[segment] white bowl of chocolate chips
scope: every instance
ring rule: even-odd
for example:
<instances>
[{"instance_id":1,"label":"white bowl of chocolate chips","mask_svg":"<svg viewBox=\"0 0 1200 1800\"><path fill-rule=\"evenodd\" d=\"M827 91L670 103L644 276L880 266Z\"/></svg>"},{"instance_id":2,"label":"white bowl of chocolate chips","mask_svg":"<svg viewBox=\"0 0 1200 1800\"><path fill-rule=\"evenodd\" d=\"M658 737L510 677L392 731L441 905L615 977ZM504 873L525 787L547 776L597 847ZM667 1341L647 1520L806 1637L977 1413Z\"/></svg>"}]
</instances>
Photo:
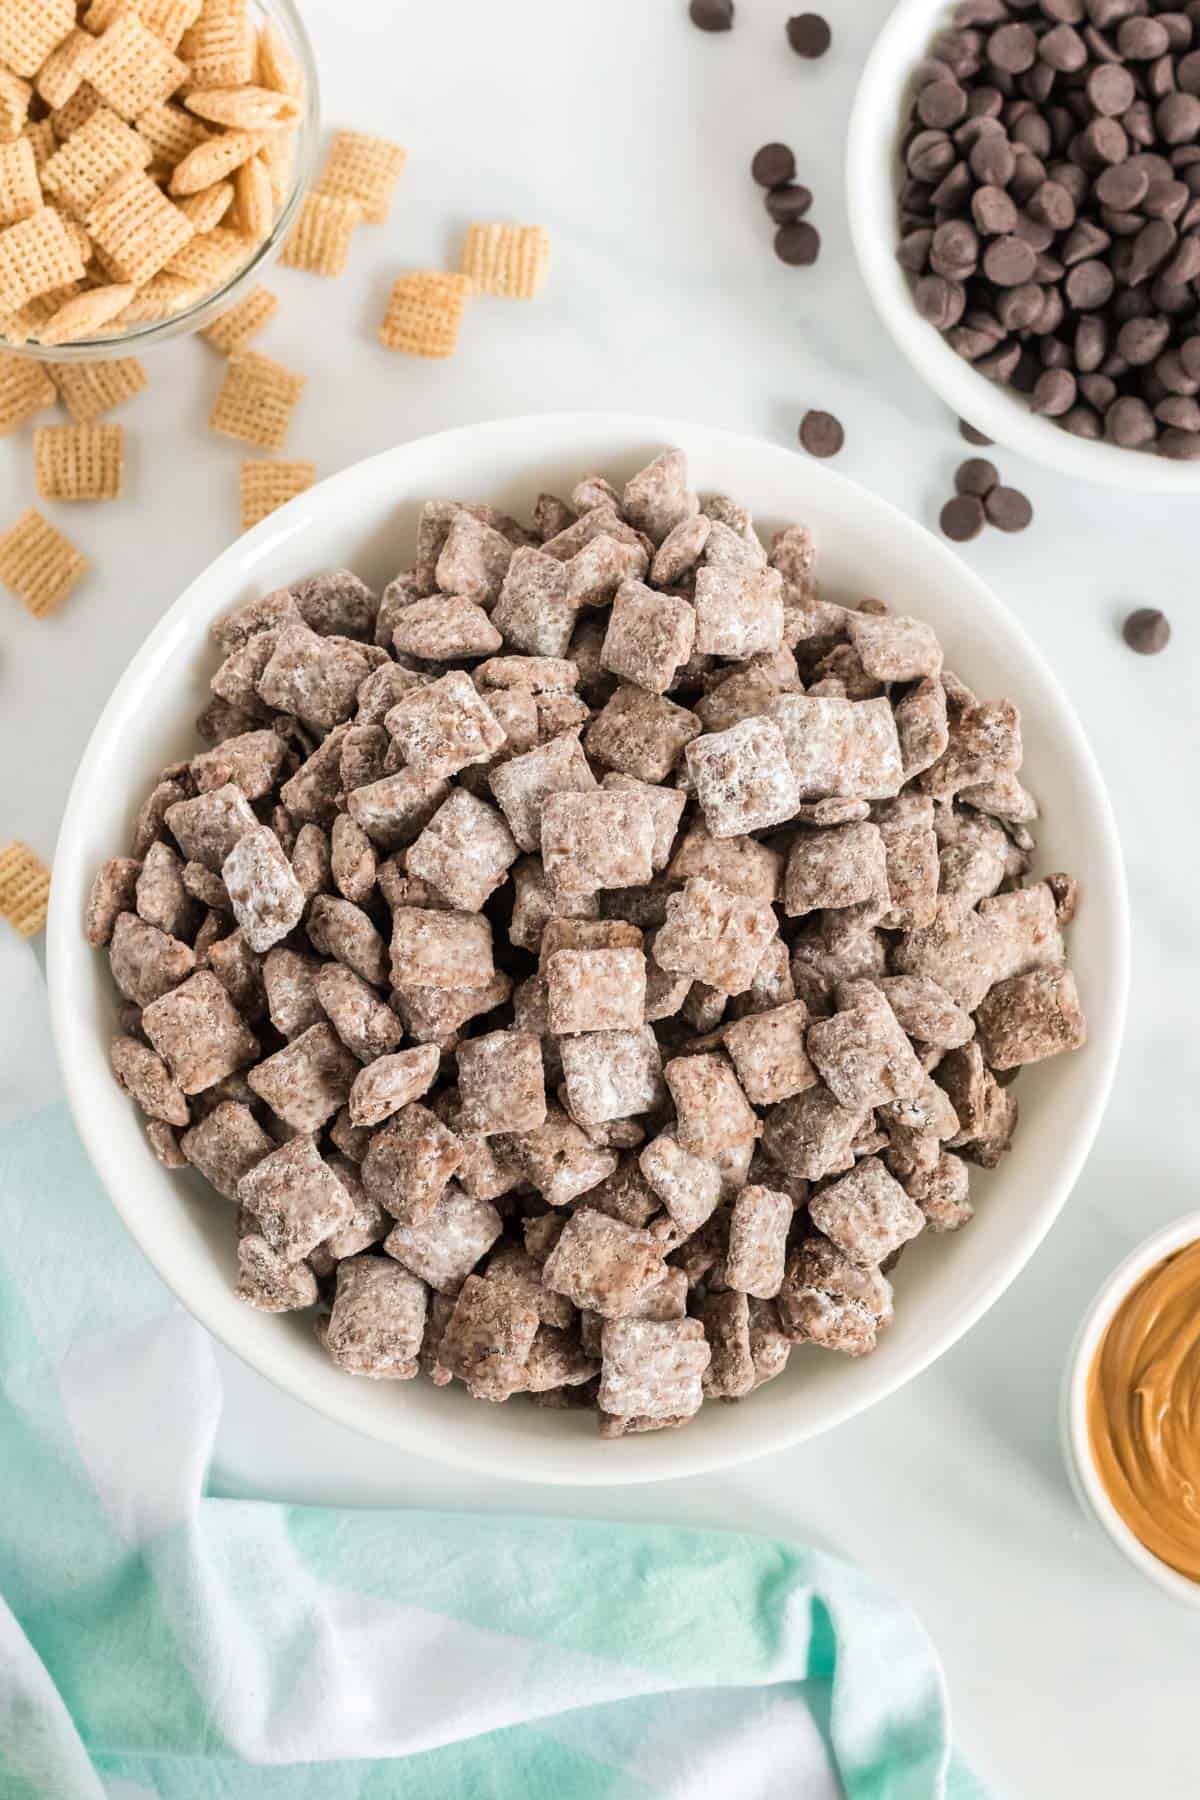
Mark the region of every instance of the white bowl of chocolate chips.
<instances>
[{"instance_id":1,"label":"white bowl of chocolate chips","mask_svg":"<svg viewBox=\"0 0 1200 1800\"><path fill-rule=\"evenodd\" d=\"M65 1082L83 1139L115 1205L151 1262L197 1318L259 1371L327 1416L408 1451L518 1479L611 1484L679 1476L769 1452L828 1429L896 1389L953 1344L1022 1269L1068 1195L1092 1140L1114 1070L1126 992L1126 900L1115 826L1095 763L1062 689L1004 606L931 534L834 473L767 444L671 420L579 414L491 422L398 447L321 484L228 549L168 611L118 684L82 761L58 845L48 942L53 1015Z\"/></svg>"},{"instance_id":2,"label":"white bowl of chocolate chips","mask_svg":"<svg viewBox=\"0 0 1200 1800\"><path fill-rule=\"evenodd\" d=\"M1195 493L1200 484L1200 9L1166 0L899 0L876 40L859 84L847 137L848 216L860 267L883 323L917 371L962 419L993 440L1067 474L1132 490Z\"/></svg>"}]
</instances>

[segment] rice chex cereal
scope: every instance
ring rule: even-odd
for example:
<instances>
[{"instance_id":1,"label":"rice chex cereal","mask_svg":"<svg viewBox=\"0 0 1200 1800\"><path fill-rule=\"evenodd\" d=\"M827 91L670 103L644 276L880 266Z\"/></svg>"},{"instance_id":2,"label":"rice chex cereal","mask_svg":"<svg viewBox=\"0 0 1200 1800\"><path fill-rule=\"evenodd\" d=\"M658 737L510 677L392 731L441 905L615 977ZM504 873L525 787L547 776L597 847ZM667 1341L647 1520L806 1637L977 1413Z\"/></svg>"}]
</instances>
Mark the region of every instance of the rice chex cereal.
<instances>
[{"instance_id":1,"label":"rice chex cereal","mask_svg":"<svg viewBox=\"0 0 1200 1800\"><path fill-rule=\"evenodd\" d=\"M380 341L386 348L427 358L443 359L453 355L467 298L473 289L469 278L464 275L438 271L421 271L402 276L394 284L384 318L379 330Z\"/></svg>"},{"instance_id":2,"label":"rice chex cereal","mask_svg":"<svg viewBox=\"0 0 1200 1800\"><path fill-rule=\"evenodd\" d=\"M407 151L389 140L352 130L338 131L316 187L316 192L330 198L357 201L362 208L363 219L369 223L383 223L387 218L395 185L407 159Z\"/></svg>"},{"instance_id":3,"label":"rice chex cereal","mask_svg":"<svg viewBox=\"0 0 1200 1800\"><path fill-rule=\"evenodd\" d=\"M479 292L506 298L532 299L540 289L548 273L550 253L549 236L544 227L475 223L469 227L461 258L461 269Z\"/></svg>"},{"instance_id":4,"label":"rice chex cereal","mask_svg":"<svg viewBox=\"0 0 1200 1800\"><path fill-rule=\"evenodd\" d=\"M91 423L39 427L35 434L35 464L38 492L43 499L70 501L116 499L121 491L123 468L123 427L112 424Z\"/></svg>"},{"instance_id":5,"label":"rice chex cereal","mask_svg":"<svg viewBox=\"0 0 1200 1800\"><path fill-rule=\"evenodd\" d=\"M106 361L49 363L47 368L71 417L78 423L87 423L118 407L141 392L147 385L147 378L141 363L132 357Z\"/></svg>"},{"instance_id":6,"label":"rice chex cereal","mask_svg":"<svg viewBox=\"0 0 1200 1800\"><path fill-rule=\"evenodd\" d=\"M53 383L45 369L35 360L0 352L0 436L8 435L48 405L53 405L57 396Z\"/></svg>"},{"instance_id":7,"label":"rice chex cereal","mask_svg":"<svg viewBox=\"0 0 1200 1800\"><path fill-rule=\"evenodd\" d=\"M334 198L315 191L305 197L281 259L284 265L329 277L339 277L344 273L348 259L351 238L363 215L360 203L354 199Z\"/></svg>"},{"instance_id":8,"label":"rice chex cereal","mask_svg":"<svg viewBox=\"0 0 1200 1800\"><path fill-rule=\"evenodd\" d=\"M307 377L293 372L261 353L240 349L230 356L224 381L209 421L212 430L271 451L282 449L292 412L306 385Z\"/></svg>"},{"instance_id":9,"label":"rice chex cereal","mask_svg":"<svg viewBox=\"0 0 1200 1800\"><path fill-rule=\"evenodd\" d=\"M22 937L31 937L43 928L47 916L50 885L50 871L27 845L13 841L0 850L0 915L7 920Z\"/></svg>"},{"instance_id":10,"label":"rice chex cereal","mask_svg":"<svg viewBox=\"0 0 1200 1800\"><path fill-rule=\"evenodd\" d=\"M43 617L55 610L69 595L88 568L88 560L34 508L29 508L0 538L0 582L20 598L35 617Z\"/></svg>"},{"instance_id":11,"label":"rice chex cereal","mask_svg":"<svg viewBox=\"0 0 1200 1800\"><path fill-rule=\"evenodd\" d=\"M240 349L268 323L278 309L278 297L264 286L257 286L246 294L199 334L224 355L229 355Z\"/></svg>"},{"instance_id":12,"label":"rice chex cereal","mask_svg":"<svg viewBox=\"0 0 1200 1800\"><path fill-rule=\"evenodd\" d=\"M242 530L248 530L301 493L313 486L316 477L315 464L308 460L274 461L248 459L241 464L241 494Z\"/></svg>"}]
</instances>

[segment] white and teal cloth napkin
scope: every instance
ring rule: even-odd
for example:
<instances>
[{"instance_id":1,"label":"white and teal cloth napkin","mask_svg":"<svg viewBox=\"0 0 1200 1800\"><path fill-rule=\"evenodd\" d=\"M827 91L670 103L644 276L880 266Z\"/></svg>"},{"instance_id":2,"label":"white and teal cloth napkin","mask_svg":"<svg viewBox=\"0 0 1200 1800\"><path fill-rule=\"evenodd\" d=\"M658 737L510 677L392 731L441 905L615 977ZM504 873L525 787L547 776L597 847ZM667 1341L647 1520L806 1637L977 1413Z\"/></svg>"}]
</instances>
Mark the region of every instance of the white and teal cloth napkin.
<instances>
[{"instance_id":1,"label":"white and teal cloth napkin","mask_svg":"<svg viewBox=\"0 0 1200 1800\"><path fill-rule=\"evenodd\" d=\"M0 954L0 1800L691 1800L981 1800L982 1791L951 1752L946 1695L937 1656L917 1621L861 1573L827 1554L745 1535L525 1518L301 1507L215 1498L205 1487L222 1394L209 1338L172 1299L131 1243L89 1167L57 1088L40 971L31 950L10 939Z\"/></svg>"}]
</instances>

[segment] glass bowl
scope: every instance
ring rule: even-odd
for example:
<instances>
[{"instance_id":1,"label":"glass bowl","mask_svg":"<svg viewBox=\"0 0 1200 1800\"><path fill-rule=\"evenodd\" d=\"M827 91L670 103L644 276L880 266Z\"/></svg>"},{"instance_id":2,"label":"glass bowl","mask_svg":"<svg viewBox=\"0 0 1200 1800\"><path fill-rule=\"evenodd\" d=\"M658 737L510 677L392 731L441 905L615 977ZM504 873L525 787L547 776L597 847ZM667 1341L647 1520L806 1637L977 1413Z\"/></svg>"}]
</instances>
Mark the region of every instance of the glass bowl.
<instances>
[{"instance_id":1,"label":"glass bowl","mask_svg":"<svg viewBox=\"0 0 1200 1800\"><path fill-rule=\"evenodd\" d=\"M294 0L252 0L251 13L276 25L300 65L304 80L302 111L294 136L295 151L290 188L271 230L242 267L216 289L167 318L60 345L44 345L31 341L20 345L10 344L0 335L0 350L42 361L89 362L137 354L171 338L197 332L230 306L277 259L289 234L298 208L311 181L317 155L320 123L318 77L311 41Z\"/></svg>"}]
</instances>

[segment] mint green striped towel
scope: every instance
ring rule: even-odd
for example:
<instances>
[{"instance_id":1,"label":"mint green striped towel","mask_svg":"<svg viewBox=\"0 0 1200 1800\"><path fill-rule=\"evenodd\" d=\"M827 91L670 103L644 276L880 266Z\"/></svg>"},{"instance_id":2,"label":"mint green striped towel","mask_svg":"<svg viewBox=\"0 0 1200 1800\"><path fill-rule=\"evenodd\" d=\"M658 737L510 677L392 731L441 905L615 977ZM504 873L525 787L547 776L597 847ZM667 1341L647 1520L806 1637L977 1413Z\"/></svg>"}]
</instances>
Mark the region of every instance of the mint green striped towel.
<instances>
[{"instance_id":1,"label":"mint green striped towel","mask_svg":"<svg viewBox=\"0 0 1200 1800\"><path fill-rule=\"evenodd\" d=\"M96 1182L54 1084L40 974L26 947L0 945L0 1193L6 1227L0 1237L0 1800L625 1800L834 1800L982 1800L982 1791L952 1753L942 1670L920 1624L860 1572L822 1552L744 1535L527 1518L308 1508L214 1498L205 1481L222 1396L210 1343L142 1261Z\"/></svg>"}]
</instances>

